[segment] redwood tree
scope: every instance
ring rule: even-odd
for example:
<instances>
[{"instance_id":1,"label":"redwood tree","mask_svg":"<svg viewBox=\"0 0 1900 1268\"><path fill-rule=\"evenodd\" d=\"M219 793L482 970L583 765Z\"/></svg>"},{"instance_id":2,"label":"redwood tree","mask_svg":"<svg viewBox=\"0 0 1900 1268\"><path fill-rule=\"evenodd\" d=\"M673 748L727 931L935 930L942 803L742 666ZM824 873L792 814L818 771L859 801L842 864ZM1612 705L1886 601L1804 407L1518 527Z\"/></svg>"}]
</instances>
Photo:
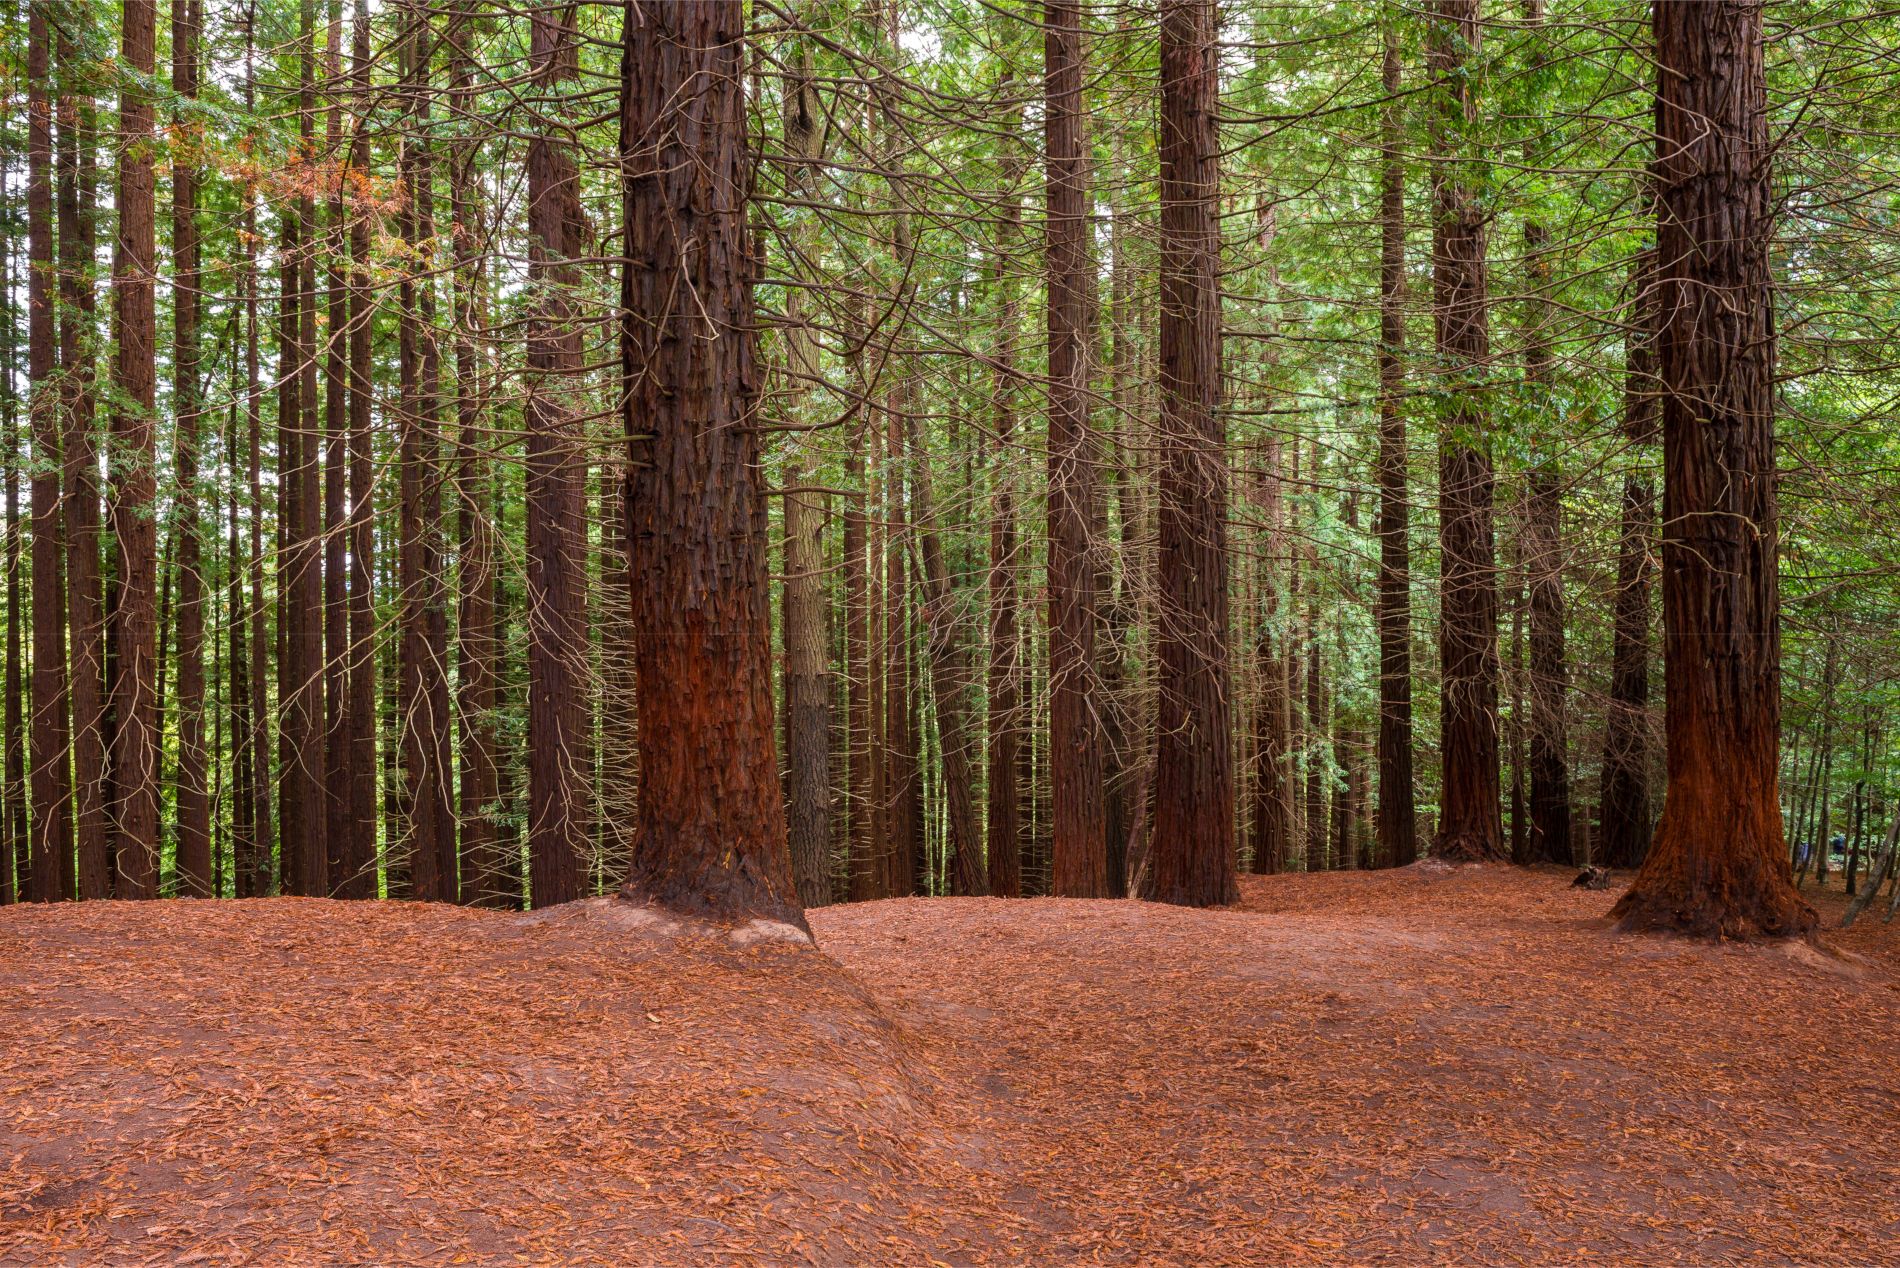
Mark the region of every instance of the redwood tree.
<instances>
[{"instance_id":1,"label":"redwood tree","mask_svg":"<svg viewBox=\"0 0 1900 1268\"><path fill-rule=\"evenodd\" d=\"M1505 857L1500 815L1498 607L1493 520L1494 479L1487 410L1481 396L1489 353L1485 211L1467 169L1472 157L1466 134L1475 111L1471 72L1481 39L1478 0L1436 0L1429 60L1436 80L1437 114L1434 130L1434 327L1439 361L1441 408L1440 458L1442 806L1435 854L1457 860L1493 860Z\"/></svg>"},{"instance_id":2,"label":"redwood tree","mask_svg":"<svg viewBox=\"0 0 1900 1268\"><path fill-rule=\"evenodd\" d=\"M70 898L62 881L62 865L72 848L68 754L66 661L60 633L63 613L60 541L60 471L53 272L52 159L48 24L44 5L33 4L30 11L27 68L28 92L29 364L34 465L31 486L32 669L30 687L31 876L26 887L31 899L42 902Z\"/></svg>"},{"instance_id":3,"label":"redwood tree","mask_svg":"<svg viewBox=\"0 0 1900 1268\"><path fill-rule=\"evenodd\" d=\"M211 896L213 879L205 722L204 620L201 531L197 496L199 415L199 294L201 287L197 217L197 174L186 142L175 155L172 174L173 300L173 398L175 467L177 476L174 526L177 573L177 680L176 855L177 889L180 896ZM174 92L185 101L198 95L197 45L202 16L202 0L172 0L171 23ZM175 124L187 139L193 123L187 116Z\"/></svg>"},{"instance_id":4,"label":"redwood tree","mask_svg":"<svg viewBox=\"0 0 1900 1268\"><path fill-rule=\"evenodd\" d=\"M1225 433L1219 412L1221 367L1217 26L1214 0L1161 0L1160 180L1161 218L1159 569L1160 599L1156 633L1159 674L1150 897L1197 907L1232 902L1237 896L1234 849L1234 777L1230 742Z\"/></svg>"},{"instance_id":5,"label":"redwood tree","mask_svg":"<svg viewBox=\"0 0 1900 1268\"><path fill-rule=\"evenodd\" d=\"M579 280L573 258L581 253L583 227L576 168L557 123L550 123L528 143L530 276L535 288L535 314L528 330L527 429L528 509L530 872L533 904L541 907L579 898L589 833L587 794L591 783L587 701L585 466L579 412L570 400L581 363L581 344L569 293ZM532 25L533 71L543 88L555 89L576 75L579 44L572 4L536 13Z\"/></svg>"},{"instance_id":6,"label":"redwood tree","mask_svg":"<svg viewBox=\"0 0 1900 1268\"><path fill-rule=\"evenodd\" d=\"M115 346L110 458L110 522L118 548L117 599L110 612L110 638L116 665L110 689L115 722L112 737L113 826L122 898L152 898L158 894L158 723L155 698L157 568L155 503L155 254L152 77L155 71L156 6L153 0L125 0L120 57L134 74L123 81L119 114L118 229L113 264Z\"/></svg>"},{"instance_id":7,"label":"redwood tree","mask_svg":"<svg viewBox=\"0 0 1900 1268\"><path fill-rule=\"evenodd\" d=\"M1097 569L1092 553L1097 493L1097 457L1088 414L1091 336L1095 279L1089 243L1088 158L1083 142L1081 13L1074 0L1047 0L1044 6L1047 205L1045 235L1048 278L1048 545L1050 768L1053 820L1051 887L1056 895L1071 897L1109 896L1101 729L1095 663Z\"/></svg>"},{"instance_id":8,"label":"redwood tree","mask_svg":"<svg viewBox=\"0 0 1900 1268\"><path fill-rule=\"evenodd\" d=\"M765 916L804 924L791 873L774 735L765 512L760 468L759 377L752 289L756 262L748 240L744 6L741 0L679 0L668 4L627 6L623 58L623 157L627 262L623 296L626 419L632 454L629 555L637 658L642 786L626 897L721 918Z\"/></svg>"},{"instance_id":9,"label":"redwood tree","mask_svg":"<svg viewBox=\"0 0 1900 1268\"><path fill-rule=\"evenodd\" d=\"M1793 887L1777 792L1780 709L1774 388L1775 334L1770 260L1774 207L1765 84L1762 6L1750 0L1655 0L1653 22L1656 60L1658 357L1665 466L1662 569L1668 782L1662 815L1646 862L1612 913L1625 929L1665 929L1703 937L1741 938L1809 935L1818 917Z\"/></svg>"},{"instance_id":10,"label":"redwood tree","mask_svg":"<svg viewBox=\"0 0 1900 1268\"><path fill-rule=\"evenodd\" d=\"M1610 693L1606 707L1601 803L1601 840L1596 859L1608 867L1635 868L1646 859L1653 825L1650 786L1649 690L1652 551L1656 528L1653 480L1646 466L1657 438L1659 402L1655 388L1654 247L1640 252L1631 270L1631 317L1626 342L1625 389L1621 431L1638 464L1624 477L1621 505Z\"/></svg>"},{"instance_id":11,"label":"redwood tree","mask_svg":"<svg viewBox=\"0 0 1900 1268\"><path fill-rule=\"evenodd\" d=\"M1388 21L1384 35L1382 86L1388 98L1381 120L1381 208L1379 402L1379 571L1380 709L1377 745L1379 774L1378 821L1379 852L1386 865L1403 866L1414 862L1417 853L1412 746L1411 625L1407 428L1402 406L1405 267L1404 174L1400 148L1400 52L1396 25Z\"/></svg>"}]
</instances>

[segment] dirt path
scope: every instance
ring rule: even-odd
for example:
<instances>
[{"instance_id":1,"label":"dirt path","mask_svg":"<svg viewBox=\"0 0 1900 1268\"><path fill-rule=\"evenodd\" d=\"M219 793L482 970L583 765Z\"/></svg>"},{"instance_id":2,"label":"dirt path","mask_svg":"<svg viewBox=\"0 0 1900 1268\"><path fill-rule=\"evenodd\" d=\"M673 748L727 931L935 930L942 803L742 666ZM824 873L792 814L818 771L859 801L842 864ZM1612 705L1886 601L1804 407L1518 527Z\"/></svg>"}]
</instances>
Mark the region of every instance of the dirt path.
<instances>
[{"instance_id":1,"label":"dirt path","mask_svg":"<svg viewBox=\"0 0 1900 1268\"><path fill-rule=\"evenodd\" d=\"M1559 874L1481 869L1249 880L1242 909L1198 913L1136 903L907 901L828 909L812 917L825 956L784 944L641 936L582 913L550 920L436 907L315 902L87 904L0 914L0 1263L657 1264L1899 1263L1900 979L1887 961L1853 979L1783 953L1615 938L1593 924L1612 896L1570 891ZM1892 956L1892 925L1852 934L1863 952Z\"/></svg>"},{"instance_id":2,"label":"dirt path","mask_svg":"<svg viewBox=\"0 0 1900 1268\"><path fill-rule=\"evenodd\" d=\"M1012 1143L1029 1202L1059 1213L1061 1250L1088 1260L1177 1263L1323 1261L1554 1263L1900 1262L1900 981L1879 969L1856 981L1778 953L1613 937L1595 923L1615 895L1569 890L1566 874L1473 870L1246 880L1243 911L1193 912L1132 903L892 903L825 910L813 921L823 942L942 1064L976 1090L951 1109Z\"/></svg>"}]
</instances>

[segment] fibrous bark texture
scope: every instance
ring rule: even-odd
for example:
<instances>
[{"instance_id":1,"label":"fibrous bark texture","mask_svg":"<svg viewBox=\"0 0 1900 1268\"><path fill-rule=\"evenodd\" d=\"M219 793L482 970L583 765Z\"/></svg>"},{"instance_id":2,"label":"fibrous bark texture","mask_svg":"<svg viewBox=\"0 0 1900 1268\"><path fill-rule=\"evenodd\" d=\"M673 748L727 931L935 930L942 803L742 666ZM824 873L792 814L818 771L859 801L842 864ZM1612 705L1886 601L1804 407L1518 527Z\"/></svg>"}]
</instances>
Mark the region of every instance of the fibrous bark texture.
<instances>
[{"instance_id":1,"label":"fibrous bark texture","mask_svg":"<svg viewBox=\"0 0 1900 1268\"><path fill-rule=\"evenodd\" d=\"M1770 263L1773 213L1761 5L1747 0L1657 0L1652 14L1657 61L1658 354L1665 467L1662 569L1668 780L1662 816L1645 864L1612 913L1628 929L1667 929L1698 936L1736 938L1808 935L1818 916L1793 888L1777 793L1780 709L1774 388L1775 340Z\"/></svg>"},{"instance_id":2,"label":"fibrous bark texture","mask_svg":"<svg viewBox=\"0 0 1900 1268\"><path fill-rule=\"evenodd\" d=\"M745 16L741 0L685 0L628 7L624 48L625 208L629 260L623 289L628 422L633 468L629 510L642 789L626 895L716 917L763 916L804 923L792 876L777 766L772 704L765 509L759 471L758 380L752 293L754 266L746 225Z\"/></svg>"}]
</instances>

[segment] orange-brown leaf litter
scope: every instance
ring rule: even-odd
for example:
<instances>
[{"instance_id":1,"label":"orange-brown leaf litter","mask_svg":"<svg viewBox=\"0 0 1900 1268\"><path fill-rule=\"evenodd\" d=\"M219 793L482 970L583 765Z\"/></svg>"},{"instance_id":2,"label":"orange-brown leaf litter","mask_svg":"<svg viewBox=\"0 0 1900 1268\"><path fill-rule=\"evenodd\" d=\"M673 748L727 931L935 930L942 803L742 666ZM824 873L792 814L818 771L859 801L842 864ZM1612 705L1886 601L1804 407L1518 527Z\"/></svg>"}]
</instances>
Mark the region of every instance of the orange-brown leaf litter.
<instances>
[{"instance_id":1,"label":"orange-brown leaf litter","mask_svg":"<svg viewBox=\"0 0 1900 1268\"><path fill-rule=\"evenodd\" d=\"M296 899L9 908L0 917L0 1262L11 1264L1418 1264L1900 1263L1900 929L1869 917L1828 943L1858 954L1846 967L1814 953L1615 936L1599 920L1617 893L1570 890L1566 872L1433 865L1396 872L1246 879L1239 908L1196 912L1133 902L914 900L831 908L810 917L823 953L777 941L740 945L707 929L664 938L596 919Z\"/></svg>"}]
</instances>

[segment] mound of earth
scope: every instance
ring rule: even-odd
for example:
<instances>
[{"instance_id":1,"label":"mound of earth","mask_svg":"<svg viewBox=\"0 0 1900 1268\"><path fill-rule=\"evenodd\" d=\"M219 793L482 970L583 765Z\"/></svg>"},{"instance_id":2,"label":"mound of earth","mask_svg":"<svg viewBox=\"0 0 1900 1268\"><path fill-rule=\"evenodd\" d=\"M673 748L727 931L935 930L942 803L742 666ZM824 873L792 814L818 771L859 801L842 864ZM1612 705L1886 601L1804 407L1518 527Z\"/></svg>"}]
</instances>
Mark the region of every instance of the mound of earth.
<instances>
[{"instance_id":1,"label":"mound of earth","mask_svg":"<svg viewBox=\"0 0 1900 1268\"><path fill-rule=\"evenodd\" d=\"M821 953L779 936L654 929L607 903L537 915L309 901L84 905L0 912L0 1088L0 1262L772 1264L1900 1263L1894 1041L1900 1022L1893 926L1857 925L1850 971L1821 956L1613 935L1601 919L1619 892L1570 889L1570 871L1422 867L1387 873L1246 878L1238 908L1198 912L1132 902L903 900L811 912Z\"/></svg>"},{"instance_id":2,"label":"mound of earth","mask_svg":"<svg viewBox=\"0 0 1900 1268\"><path fill-rule=\"evenodd\" d=\"M944 1134L928 1107L937 1094L911 1043L834 960L795 942L649 932L595 915L603 901L526 916L431 905L279 899L237 902L97 903L8 908L0 920L0 1068L0 1262L286 1264L878 1262L981 1253L983 1226L965 1217L973 1196L993 1188L979 1153Z\"/></svg>"}]
</instances>

